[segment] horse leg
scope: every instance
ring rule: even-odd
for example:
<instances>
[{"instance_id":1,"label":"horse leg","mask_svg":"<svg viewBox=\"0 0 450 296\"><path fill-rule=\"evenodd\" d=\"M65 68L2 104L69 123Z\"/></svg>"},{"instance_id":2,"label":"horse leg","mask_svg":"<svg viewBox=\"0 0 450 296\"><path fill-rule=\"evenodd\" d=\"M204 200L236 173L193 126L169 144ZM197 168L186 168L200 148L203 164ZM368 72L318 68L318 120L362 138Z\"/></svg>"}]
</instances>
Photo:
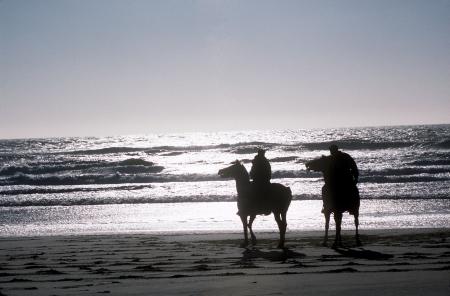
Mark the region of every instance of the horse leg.
<instances>
[{"instance_id":1,"label":"horse leg","mask_svg":"<svg viewBox=\"0 0 450 296\"><path fill-rule=\"evenodd\" d=\"M343 214L340 212L335 212L334 214L334 218L336 227L336 231L335 240L333 244L333 248L335 248L341 246L342 246L341 237L341 228L342 218Z\"/></svg>"},{"instance_id":2,"label":"horse leg","mask_svg":"<svg viewBox=\"0 0 450 296\"><path fill-rule=\"evenodd\" d=\"M278 226L280 235L280 238L279 243L277 247L280 248L284 248L283 228L283 223L279 213L275 213L274 211L274 217Z\"/></svg>"},{"instance_id":3,"label":"horse leg","mask_svg":"<svg viewBox=\"0 0 450 296\"><path fill-rule=\"evenodd\" d=\"M324 239L322 244L323 246L327 246L328 236L329 227L330 217L331 213L327 211L328 212L324 212L325 220L325 234Z\"/></svg>"},{"instance_id":4,"label":"horse leg","mask_svg":"<svg viewBox=\"0 0 450 296\"><path fill-rule=\"evenodd\" d=\"M248 237L247 226L248 228L247 220L247 216L241 215L240 217L243 225L244 235L244 241L242 242L240 246L243 247L247 247L248 243Z\"/></svg>"},{"instance_id":5,"label":"horse leg","mask_svg":"<svg viewBox=\"0 0 450 296\"><path fill-rule=\"evenodd\" d=\"M254 233L252 229L252 226L253 222L256 217L256 215L251 215L249 219L248 226L248 228L250 232L251 237L252 245L256 245L257 241L256 240L256 235L255 237Z\"/></svg>"},{"instance_id":6,"label":"horse leg","mask_svg":"<svg viewBox=\"0 0 450 296\"><path fill-rule=\"evenodd\" d=\"M284 249L285 237L287 226L287 214L286 212L282 212L281 215L282 231L280 233L280 243L279 247Z\"/></svg>"},{"instance_id":7,"label":"horse leg","mask_svg":"<svg viewBox=\"0 0 450 296\"><path fill-rule=\"evenodd\" d=\"M360 240L359 233L358 234L359 220L359 212L356 212L354 215L355 228L355 232L356 244L357 246L361 246L362 244Z\"/></svg>"}]
</instances>

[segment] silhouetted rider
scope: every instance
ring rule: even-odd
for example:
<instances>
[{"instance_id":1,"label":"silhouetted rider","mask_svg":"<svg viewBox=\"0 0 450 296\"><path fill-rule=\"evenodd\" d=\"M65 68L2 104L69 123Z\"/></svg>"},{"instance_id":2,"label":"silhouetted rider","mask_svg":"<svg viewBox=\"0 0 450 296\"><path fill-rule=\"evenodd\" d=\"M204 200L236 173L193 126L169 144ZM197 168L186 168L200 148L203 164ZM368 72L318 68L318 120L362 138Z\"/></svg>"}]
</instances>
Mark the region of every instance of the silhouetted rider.
<instances>
[{"instance_id":1,"label":"silhouetted rider","mask_svg":"<svg viewBox=\"0 0 450 296\"><path fill-rule=\"evenodd\" d=\"M330 181L332 182L332 186L334 185L339 187L353 185L358 183L359 173L357 166L354 160L350 155L339 150L338 145L331 145L329 148L331 156L330 169Z\"/></svg>"},{"instance_id":2,"label":"silhouetted rider","mask_svg":"<svg viewBox=\"0 0 450 296\"><path fill-rule=\"evenodd\" d=\"M271 167L269 162L265 156L265 150L261 149L258 149L258 153L257 154L254 158L252 162L252 167L250 172L250 176L254 183L258 188L263 188L270 184L271 174Z\"/></svg>"},{"instance_id":3,"label":"silhouetted rider","mask_svg":"<svg viewBox=\"0 0 450 296\"><path fill-rule=\"evenodd\" d=\"M259 205L264 212L265 210L265 214L270 214L269 205L270 188L271 171L271 167L269 162L265 156L265 150L259 149L257 154L254 158L252 162L252 167L250 172L250 176L253 181L253 186L255 195L254 197L259 201Z\"/></svg>"}]
</instances>

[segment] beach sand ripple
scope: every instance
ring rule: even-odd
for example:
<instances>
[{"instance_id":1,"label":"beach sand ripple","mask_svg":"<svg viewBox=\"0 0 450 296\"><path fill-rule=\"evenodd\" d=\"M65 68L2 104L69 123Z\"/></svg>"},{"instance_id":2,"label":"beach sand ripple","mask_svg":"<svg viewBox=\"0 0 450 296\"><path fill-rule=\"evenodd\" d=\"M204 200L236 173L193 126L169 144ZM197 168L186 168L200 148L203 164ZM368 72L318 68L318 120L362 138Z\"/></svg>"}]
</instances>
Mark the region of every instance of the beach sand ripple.
<instances>
[{"instance_id":1,"label":"beach sand ripple","mask_svg":"<svg viewBox=\"0 0 450 296\"><path fill-rule=\"evenodd\" d=\"M260 233L258 245L244 249L239 247L241 236L237 234L161 235L136 234L7 238L0 238L0 295L92 295L96 294L131 295L249 295L273 294L296 295L327 295L352 294L419 295L450 295L450 229L404 229L400 230L375 230L362 232L363 247L355 247L352 232L344 232L344 247L337 249L321 247L322 232L303 232L289 233L286 250L275 249L277 241L275 233Z\"/></svg>"}]
</instances>

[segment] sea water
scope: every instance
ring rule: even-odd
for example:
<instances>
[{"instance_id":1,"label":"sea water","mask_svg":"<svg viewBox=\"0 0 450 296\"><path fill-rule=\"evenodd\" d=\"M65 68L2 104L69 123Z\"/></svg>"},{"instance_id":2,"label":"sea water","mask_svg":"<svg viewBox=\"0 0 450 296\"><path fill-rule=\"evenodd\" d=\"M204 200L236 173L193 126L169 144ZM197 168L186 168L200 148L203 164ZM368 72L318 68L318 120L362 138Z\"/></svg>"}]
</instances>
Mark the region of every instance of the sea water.
<instances>
[{"instance_id":1,"label":"sea water","mask_svg":"<svg viewBox=\"0 0 450 296\"><path fill-rule=\"evenodd\" d=\"M242 227L236 213L236 188L233 180L221 179L216 172L238 159L249 169L257 148L264 148L272 166L273 180L291 187L294 200L288 214L289 230L317 230L323 228L323 217L320 212L323 179L320 173L307 171L304 162L328 153L327 147L333 142L354 158L360 170L361 216L361 228L450 227L450 125L379 127L270 131L243 131L229 132L137 135L104 137L26 139L0 140L0 236L137 232L195 232L240 231ZM277 229L272 217L259 217L255 223L255 229ZM344 227L352 224L352 218L344 218Z\"/></svg>"}]
</instances>

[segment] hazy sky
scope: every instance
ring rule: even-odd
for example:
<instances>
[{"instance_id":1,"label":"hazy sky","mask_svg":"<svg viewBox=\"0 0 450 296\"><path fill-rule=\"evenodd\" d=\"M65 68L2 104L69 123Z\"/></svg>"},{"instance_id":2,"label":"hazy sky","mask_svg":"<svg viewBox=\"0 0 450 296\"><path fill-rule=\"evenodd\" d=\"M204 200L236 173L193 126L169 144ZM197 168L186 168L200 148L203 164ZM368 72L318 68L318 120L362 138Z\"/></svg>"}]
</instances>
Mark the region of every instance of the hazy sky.
<instances>
[{"instance_id":1,"label":"hazy sky","mask_svg":"<svg viewBox=\"0 0 450 296\"><path fill-rule=\"evenodd\" d=\"M82 135L106 135L166 132L327 127L438 123L450 123L450 0L338 1L206 1L108 1L45 1L0 0L0 138Z\"/></svg>"}]
</instances>

